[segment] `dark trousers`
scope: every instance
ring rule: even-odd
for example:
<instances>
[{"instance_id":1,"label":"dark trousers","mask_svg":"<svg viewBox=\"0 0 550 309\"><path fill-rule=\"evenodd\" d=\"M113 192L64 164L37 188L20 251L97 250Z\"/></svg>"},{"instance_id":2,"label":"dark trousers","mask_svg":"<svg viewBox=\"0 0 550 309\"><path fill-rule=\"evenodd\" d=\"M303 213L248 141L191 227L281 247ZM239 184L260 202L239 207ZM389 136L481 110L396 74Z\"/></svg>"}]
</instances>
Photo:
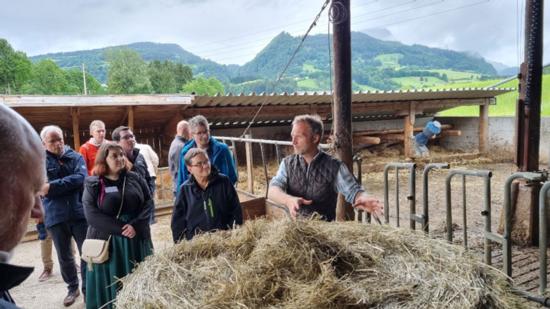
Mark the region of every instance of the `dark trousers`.
<instances>
[{"instance_id":1,"label":"dark trousers","mask_svg":"<svg viewBox=\"0 0 550 309\"><path fill-rule=\"evenodd\" d=\"M78 289L79 285L76 267L74 257L71 248L71 243L73 236L76 242L80 255L81 253L82 245L86 237L87 229L87 223L85 219L63 222L52 226L48 228L54 243L57 253L63 280L67 283L69 292L72 292ZM82 291L85 295L86 287L86 264L82 259L80 263L82 282Z\"/></svg>"}]
</instances>

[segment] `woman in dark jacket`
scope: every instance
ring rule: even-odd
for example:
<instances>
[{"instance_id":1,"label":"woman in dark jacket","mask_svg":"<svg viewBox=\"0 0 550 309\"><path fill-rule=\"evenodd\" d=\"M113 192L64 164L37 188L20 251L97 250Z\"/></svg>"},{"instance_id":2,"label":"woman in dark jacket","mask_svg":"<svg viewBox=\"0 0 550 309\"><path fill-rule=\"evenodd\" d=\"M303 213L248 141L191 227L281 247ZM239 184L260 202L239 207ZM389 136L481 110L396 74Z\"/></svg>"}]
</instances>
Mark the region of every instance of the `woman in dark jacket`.
<instances>
[{"instance_id":1,"label":"woman in dark jacket","mask_svg":"<svg viewBox=\"0 0 550 309\"><path fill-rule=\"evenodd\" d=\"M191 176L179 189L177 196L173 213L171 225L174 243L184 238L188 240L192 239L197 233L215 230L223 230L232 228L235 224L239 225L242 224L242 211L236 190L228 177L219 173L216 168L211 166L207 153L203 150L198 148L193 148L188 151L184 157L184 162Z\"/></svg>"},{"instance_id":2,"label":"woman in dark jacket","mask_svg":"<svg viewBox=\"0 0 550 309\"><path fill-rule=\"evenodd\" d=\"M86 179L82 201L88 225L87 239L101 239L106 240L112 235L109 246L109 260L101 264L93 264L92 269L87 271L87 281L86 308L98 308L108 304L105 308L110 308L121 286L118 280L131 272L137 263L143 261L146 256L151 255L153 250L150 233L149 220L150 214L153 210L153 202L146 183L139 175L130 171L121 146L111 142L102 144L97 154L92 176ZM121 205L120 214L117 219Z\"/></svg>"}]
</instances>

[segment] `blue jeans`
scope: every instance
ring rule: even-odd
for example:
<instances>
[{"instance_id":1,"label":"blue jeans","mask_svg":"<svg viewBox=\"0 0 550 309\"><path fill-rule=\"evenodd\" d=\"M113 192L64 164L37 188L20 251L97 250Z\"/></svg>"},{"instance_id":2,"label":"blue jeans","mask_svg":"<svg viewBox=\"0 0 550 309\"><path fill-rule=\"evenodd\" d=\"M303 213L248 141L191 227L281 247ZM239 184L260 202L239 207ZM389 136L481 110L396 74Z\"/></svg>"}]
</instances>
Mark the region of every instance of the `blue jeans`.
<instances>
[{"instance_id":1,"label":"blue jeans","mask_svg":"<svg viewBox=\"0 0 550 309\"><path fill-rule=\"evenodd\" d=\"M62 276L65 283L67 283L69 292L73 292L78 289L79 284L75 261L71 248L71 243L73 236L75 240L80 254L81 254L82 245L86 237L87 229L87 222L83 219L59 223L48 228L54 243L57 253ZM85 295L86 285L85 287L86 263L81 259L80 264L82 280L82 291Z\"/></svg>"}]
</instances>

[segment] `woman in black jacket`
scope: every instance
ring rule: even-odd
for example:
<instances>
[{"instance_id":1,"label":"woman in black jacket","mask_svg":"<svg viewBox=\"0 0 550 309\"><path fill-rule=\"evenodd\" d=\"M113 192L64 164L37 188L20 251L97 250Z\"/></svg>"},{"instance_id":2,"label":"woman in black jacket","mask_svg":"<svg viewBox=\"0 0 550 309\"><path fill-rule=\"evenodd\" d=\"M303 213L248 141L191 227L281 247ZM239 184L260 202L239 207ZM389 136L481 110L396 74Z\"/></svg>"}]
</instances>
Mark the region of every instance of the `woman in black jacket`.
<instances>
[{"instance_id":1,"label":"woman in black jacket","mask_svg":"<svg viewBox=\"0 0 550 309\"><path fill-rule=\"evenodd\" d=\"M219 173L216 168L211 166L207 153L203 149L193 148L187 152L184 158L185 165L191 176L181 187L178 192L173 213L171 225L174 243L184 238L190 241L197 233L217 230L224 230L229 229L236 225L242 224L242 211L236 190L228 177Z\"/></svg>"},{"instance_id":2,"label":"woman in black jacket","mask_svg":"<svg viewBox=\"0 0 550 309\"><path fill-rule=\"evenodd\" d=\"M93 176L86 178L82 201L88 225L87 239L99 239L108 240L111 234L109 249L109 260L101 264L93 264L92 268L87 271L87 282L86 304L87 308L98 308L108 304L106 307L110 308L121 286L118 280L131 272L137 263L143 261L145 257L152 254L153 250L150 233L149 220L150 214L153 210L153 202L146 183L138 174L131 172L121 147L114 143L108 142L102 144L97 154L93 171Z\"/></svg>"}]
</instances>

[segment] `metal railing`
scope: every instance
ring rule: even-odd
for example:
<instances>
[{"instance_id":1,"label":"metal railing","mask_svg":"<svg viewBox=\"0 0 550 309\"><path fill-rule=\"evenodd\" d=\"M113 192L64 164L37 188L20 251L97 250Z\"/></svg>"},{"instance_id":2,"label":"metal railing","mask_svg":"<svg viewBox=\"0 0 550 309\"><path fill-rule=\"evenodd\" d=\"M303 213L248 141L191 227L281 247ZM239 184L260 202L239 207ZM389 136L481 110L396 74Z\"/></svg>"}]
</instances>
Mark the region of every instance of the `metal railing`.
<instances>
[{"instance_id":1,"label":"metal railing","mask_svg":"<svg viewBox=\"0 0 550 309\"><path fill-rule=\"evenodd\" d=\"M410 212L410 228L414 230L416 226L416 219L415 221L416 213L416 175L415 173L416 163L388 163L384 169L384 211L385 223L389 225L389 185L388 174L390 169L394 168L396 177L395 182L395 187L396 219L396 224L398 228L400 225L399 190L399 169L409 169L409 194L406 198L409 200Z\"/></svg>"},{"instance_id":2,"label":"metal railing","mask_svg":"<svg viewBox=\"0 0 550 309\"><path fill-rule=\"evenodd\" d=\"M539 259L540 263L539 272L539 290L540 294L544 293L547 287L547 250L548 246L547 239L547 198L547 194L550 189L550 181L545 182L540 190L539 197Z\"/></svg>"},{"instance_id":3,"label":"metal railing","mask_svg":"<svg viewBox=\"0 0 550 309\"><path fill-rule=\"evenodd\" d=\"M504 228L502 237L503 239L503 269L506 275L510 277L512 276L512 248L511 244L512 224L512 215L511 210L512 198L511 187L514 180L521 179L525 179L531 181L538 181L542 179L543 175L542 173L526 172L519 172L513 174L506 179L504 187Z\"/></svg>"},{"instance_id":4,"label":"metal railing","mask_svg":"<svg viewBox=\"0 0 550 309\"><path fill-rule=\"evenodd\" d=\"M237 137L217 136L213 137L227 144L231 143L230 149L232 150L235 163L237 167L239 164L237 153L236 143L240 142L245 144L245 148L247 172L247 188L249 193L254 194L254 182L253 165L252 144L259 144L265 182L265 196L267 199L267 196L270 179L268 172L265 145L273 145L275 148L275 152L278 164L282 161L282 153L280 147L283 146L293 146L292 142L288 141L261 139L252 138L251 135L245 135L244 138ZM330 149L330 144L321 144L318 146L322 149Z\"/></svg>"},{"instance_id":5,"label":"metal railing","mask_svg":"<svg viewBox=\"0 0 550 309\"><path fill-rule=\"evenodd\" d=\"M467 235L466 195L466 176L482 177L485 181L484 203L486 208L491 203L490 186L490 179L492 176L492 172L485 170L450 170L448 175L446 178L446 214L447 236L447 240L452 243L453 234L452 225L452 215L451 182L453 177L457 175L462 175L463 219L463 242L466 249L468 248Z\"/></svg>"},{"instance_id":6,"label":"metal railing","mask_svg":"<svg viewBox=\"0 0 550 309\"><path fill-rule=\"evenodd\" d=\"M414 217L422 226L422 230L427 234L429 234L429 174L431 170L438 169L449 169L449 163L430 163L425 166L423 172L423 211L422 215Z\"/></svg>"}]
</instances>

